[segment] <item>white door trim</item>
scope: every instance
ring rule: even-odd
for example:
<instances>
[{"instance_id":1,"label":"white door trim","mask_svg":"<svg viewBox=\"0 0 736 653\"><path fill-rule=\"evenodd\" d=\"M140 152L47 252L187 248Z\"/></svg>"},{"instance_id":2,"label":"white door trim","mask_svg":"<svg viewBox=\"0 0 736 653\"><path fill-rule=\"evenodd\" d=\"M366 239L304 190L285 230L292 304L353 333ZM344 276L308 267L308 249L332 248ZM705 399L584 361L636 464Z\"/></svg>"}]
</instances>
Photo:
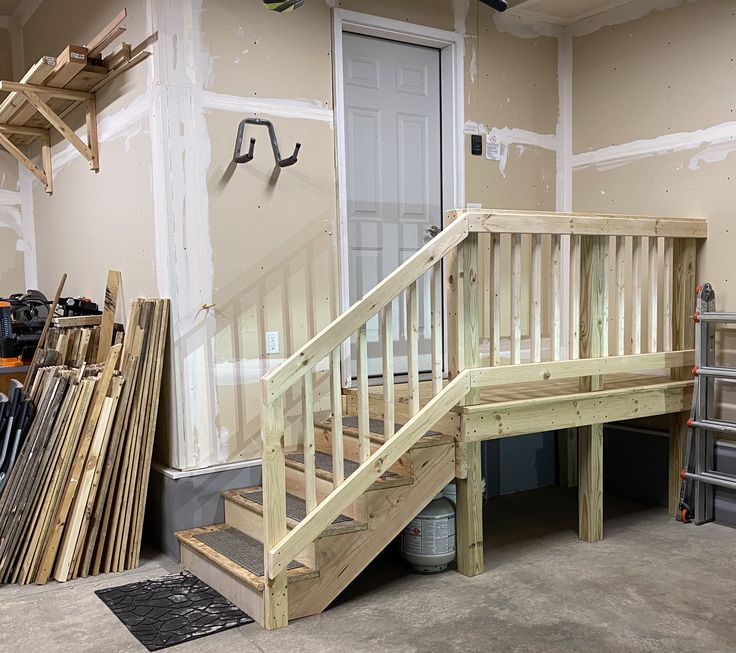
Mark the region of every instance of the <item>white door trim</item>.
<instances>
[{"instance_id":1,"label":"white door trim","mask_svg":"<svg viewBox=\"0 0 736 653\"><path fill-rule=\"evenodd\" d=\"M382 38L440 49L442 133L442 192L443 212L465 206L464 119L464 35L457 33L333 7L333 74L336 156L336 165L338 229L337 238L339 270L340 313L350 308L349 283L347 212L345 129L343 57L343 32L349 32ZM344 383L348 384L350 379L349 366L344 366Z\"/></svg>"}]
</instances>

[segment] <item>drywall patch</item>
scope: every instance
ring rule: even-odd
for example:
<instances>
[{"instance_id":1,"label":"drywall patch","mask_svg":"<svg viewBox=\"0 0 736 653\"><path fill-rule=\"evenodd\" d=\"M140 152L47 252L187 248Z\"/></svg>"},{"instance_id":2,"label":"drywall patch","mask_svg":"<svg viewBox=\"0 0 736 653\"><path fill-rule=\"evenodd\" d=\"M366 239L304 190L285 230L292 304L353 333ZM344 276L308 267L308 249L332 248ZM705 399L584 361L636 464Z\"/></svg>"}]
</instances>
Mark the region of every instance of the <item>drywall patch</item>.
<instances>
[{"instance_id":1,"label":"drywall patch","mask_svg":"<svg viewBox=\"0 0 736 653\"><path fill-rule=\"evenodd\" d=\"M640 19L654 11L664 11L683 4L685 0L636 0L582 20L567 27L565 32L572 36L581 36L593 33L605 27L617 25ZM697 0L686 0L692 2Z\"/></svg>"},{"instance_id":2,"label":"drywall patch","mask_svg":"<svg viewBox=\"0 0 736 653\"><path fill-rule=\"evenodd\" d=\"M507 33L520 38L526 38L530 39L542 37L549 37L556 38L563 34L563 28L557 25L525 17L502 13L495 12L493 18L495 24L498 31Z\"/></svg>"},{"instance_id":3,"label":"drywall patch","mask_svg":"<svg viewBox=\"0 0 736 653\"><path fill-rule=\"evenodd\" d=\"M470 0L453 0L454 31L461 34L465 34L466 28L466 22L470 4Z\"/></svg>"},{"instance_id":4,"label":"drywall patch","mask_svg":"<svg viewBox=\"0 0 736 653\"><path fill-rule=\"evenodd\" d=\"M6 205L0 205L0 227L6 227L12 229L17 236L23 236L23 230L21 214L19 207Z\"/></svg>"},{"instance_id":5,"label":"drywall patch","mask_svg":"<svg viewBox=\"0 0 736 653\"><path fill-rule=\"evenodd\" d=\"M533 146L557 152L559 140L557 134L540 134L532 131L516 128L505 127L501 128L493 127L489 129L485 124L467 120L464 124L464 133L469 134L480 134L495 139L499 145L500 157L499 166L501 174L505 177L509 148L515 145L520 154L524 152L524 146Z\"/></svg>"},{"instance_id":6,"label":"drywall patch","mask_svg":"<svg viewBox=\"0 0 736 653\"><path fill-rule=\"evenodd\" d=\"M21 201L21 197L20 192L0 189L0 205L20 205Z\"/></svg>"},{"instance_id":7,"label":"drywall patch","mask_svg":"<svg viewBox=\"0 0 736 653\"><path fill-rule=\"evenodd\" d=\"M691 132L682 132L610 146L593 151L578 154L573 157L573 168L577 170L593 166L603 170L618 167L645 157L674 152L692 150L705 147L705 151L692 158L690 165L691 169L695 169L703 162L723 160L736 146L736 122L728 122L708 128Z\"/></svg>"},{"instance_id":8,"label":"drywall patch","mask_svg":"<svg viewBox=\"0 0 736 653\"><path fill-rule=\"evenodd\" d=\"M205 109L215 109L243 113L262 113L277 117L317 120L327 122L332 126L334 119L334 112L316 100L287 99L244 97L218 93L210 91L202 91L202 101Z\"/></svg>"}]
</instances>

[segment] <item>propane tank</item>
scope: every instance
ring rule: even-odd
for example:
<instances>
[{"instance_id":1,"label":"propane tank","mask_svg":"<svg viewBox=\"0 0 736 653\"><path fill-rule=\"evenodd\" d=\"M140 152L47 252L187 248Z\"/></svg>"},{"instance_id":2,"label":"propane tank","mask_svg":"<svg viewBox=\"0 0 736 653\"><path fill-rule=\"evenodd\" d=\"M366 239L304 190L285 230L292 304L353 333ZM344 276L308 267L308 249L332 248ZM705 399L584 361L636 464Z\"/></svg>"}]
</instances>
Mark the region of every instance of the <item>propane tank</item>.
<instances>
[{"instance_id":1,"label":"propane tank","mask_svg":"<svg viewBox=\"0 0 736 653\"><path fill-rule=\"evenodd\" d=\"M450 500L455 508L457 504L457 491L455 482L453 481L446 486L443 490L442 495L449 500ZM481 497L485 497L486 486L486 482L485 478L481 478L481 486L480 491Z\"/></svg>"},{"instance_id":2,"label":"propane tank","mask_svg":"<svg viewBox=\"0 0 736 653\"><path fill-rule=\"evenodd\" d=\"M445 570L450 562L455 559L456 554L455 535L455 512L453 504L440 493L414 518L402 532L401 549L403 557L418 571L425 573L433 573Z\"/></svg>"}]
</instances>

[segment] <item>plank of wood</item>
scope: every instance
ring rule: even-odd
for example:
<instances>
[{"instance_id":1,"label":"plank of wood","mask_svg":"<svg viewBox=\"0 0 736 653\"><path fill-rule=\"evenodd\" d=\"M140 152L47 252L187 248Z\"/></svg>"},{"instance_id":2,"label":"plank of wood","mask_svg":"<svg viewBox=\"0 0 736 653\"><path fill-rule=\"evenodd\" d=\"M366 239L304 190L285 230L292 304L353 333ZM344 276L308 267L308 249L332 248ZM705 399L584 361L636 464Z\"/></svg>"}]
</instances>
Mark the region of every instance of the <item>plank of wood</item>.
<instances>
[{"instance_id":1,"label":"plank of wood","mask_svg":"<svg viewBox=\"0 0 736 653\"><path fill-rule=\"evenodd\" d=\"M0 145L5 149L35 176L40 182L46 186L49 182L49 178L44 170L41 169L7 137L4 133L0 133Z\"/></svg>"},{"instance_id":2,"label":"plank of wood","mask_svg":"<svg viewBox=\"0 0 736 653\"><path fill-rule=\"evenodd\" d=\"M626 262L625 239L622 237L616 237L615 251L616 273L617 318L616 327L616 346L615 350L617 355L621 356L625 354L626 285Z\"/></svg>"},{"instance_id":3,"label":"plank of wood","mask_svg":"<svg viewBox=\"0 0 736 653\"><path fill-rule=\"evenodd\" d=\"M531 282L530 315L531 358L532 362L541 362L541 356L542 304L542 237L538 234L532 235L531 250ZM559 343L559 337L555 341ZM553 293L553 303L554 301L554 291Z\"/></svg>"},{"instance_id":4,"label":"plank of wood","mask_svg":"<svg viewBox=\"0 0 736 653\"><path fill-rule=\"evenodd\" d=\"M463 352L463 370L480 367L480 313L478 273L478 260L479 247L477 234L469 234L465 241L460 245L462 266L462 289L463 323L457 327L462 330ZM479 391L471 387L461 403L467 405L479 402Z\"/></svg>"},{"instance_id":5,"label":"plank of wood","mask_svg":"<svg viewBox=\"0 0 736 653\"><path fill-rule=\"evenodd\" d=\"M642 269L642 246L641 237L632 237L632 278L631 317L630 331L631 329L631 353L636 354L641 353L641 334L642 330L641 319L642 297L641 275Z\"/></svg>"},{"instance_id":6,"label":"plank of wood","mask_svg":"<svg viewBox=\"0 0 736 653\"><path fill-rule=\"evenodd\" d=\"M581 236L573 234L570 238L570 329L569 358L576 359L580 357L580 298L581 276Z\"/></svg>"},{"instance_id":7,"label":"plank of wood","mask_svg":"<svg viewBox=\"0 0 736 653\"><path fill-rule=\"evenodd\" d=\"M406 307L407 317L406 322L407 352L407 364L410 414L416 414L420 407L419 384L419 351L418 282L414 281L408 288L406 292ZM368 411L366 402L366 415Z\"/></svg>"},{"instance_id":8,"label":"plank of wood","mask_svg":"<svg viewBox=\"0 0 736 653\"><path fill-rule=\"evenodd\" d=\"M442 258L464 239L468 233L466 221L460 220L448 225L442 232L388 276L343 314L340 319L331 324L297 351L275 370L264 376L262 381L263 399L266 403L279 396L299 379L307 370L311 369L334 349L336 343L344 342L365 323Z\"/></svg>"},{"instance_id":9,"label":"plank of wood","mask_svg":"<svg viewBox=\"0 0 736 653\"><path fill-rule=\"evenodd\" d=\"M115 40L121 33L119 29L122 23L127 17L127 9L123 8L107 25L86 44L86 46L90 53L90 57L94 57L99 56L104 48Z\"/></svg>"},{"instance_id":10,"label":"plank of wood","mask_svg":"<svg viewBox=\"0 0 736 653\"><path fill-rule=\"evenodd\" d=\"M333 474L334 487L338 487L344 479L343 429L342 385L341 376L341 368L340 345L330 353L330 390L331 402Z\"/></svg>"},{"instance_id":11,"label":"plank of wood","mask_svg":"<svg viewBox=\"0 0 736 653\"><path fill-rule=\"evenodd\" d=\"M521 361L521 334L522 336L521 315L522 285L521 280L521 234L513 234L511 238L511 365L518 365Z\"/></svg>"},{"instance_id":12,"label":"plank of wood","mask_svg":"<svg viewBox=\"0 0 736 653\"><path fill-rule=\"evenodd\" d=\"M111 269L108 273L100 333L100 343L98 347L97 358L97 362L101 362L105 360L112 344L112 335L117 307L119 293L121 285L121 273Z\"/></svg>"},{"instance_id":13,"label":"plank of wood","mask_svg":"<svg viewBox=\"0 0 736 653\"><path fill-rule=\"evenodd\" d=\"M673 347L672 333L673 323L672 319L673 299L673 279L674 275L673 252L673 238L664 238L664 245L663 284L663 351L670 351Z\"/></svg>"},{"instance_id":14,"label":"plank of wood","mask_svg":"<svg viewBox=\"0 0 736 653\"><path fill-rule=\"evenodd\" d=\"M438 262L432 268L430 274L430 302L431 356L431 364L433 395L439 394L443 386L443 367L444 363L443 348L444 335L443 330L442 278L442 263ZM387 376L384 372L384 383Z\"/></svg>"},{"instance_id":15,"label":"plank of wood","mask_svg":"<svg viewBox=\"0 0 736 653\"><path fill-rule=\"evenodd\" d=\"M24 84L42 84L51 73L55 67L56 61L54 57L44 56L30 68L20 80ZM22 93L11 92L0 105L0 122L7 123L9 119L26 100Z\"/></svg>"},{"instance_id":16,"label":"plank of wood","mask_svg":"<svg viewBox=\"0 0 736 653\"><path fill-rule=\"evenodd\" d=\"M481 442L466 443L467 478L455 478L457 496L456 513L457 557L457 570L460 574L470 577L482 574L484 570L483 541L483 517L482 512L483 502L481 472Z\"/></svg>"},{"instance_id":17,"label":"plank of wood","mask_svg":"<svg viewBox=\"0 0 736 653\"><path fill-rule=\"evenodd\" d=\"M383 310L381 316L382 348L382 362L384 397L384 413L383 418L384 434L387 438L392 436L394 432L395 418L394 354L393 317L393 303L389 302ZM434 350L434 339L433 341L433 352ZM433 331L433 338L436 336Z\"/></svg>"},{"instance_id":18,"label":"plank of wood","mask_svg":"<svg viewBox=\"0 0 736 653\"><path fill-rule=\"evenodd\" d=\"M312 373L307 373L303 378L302 411L302 417L304 434L303 439L303 450L305 474L305 500L307 514L315 509L317 504L315 452L314 402L313 379Z\"/></svg>"},{"instance_id":19,"label":"plank of wood","mask_svg":"<svg viewBox=\"0 0 736 653\"><path fill-rule=\"evenodd\" d=\"M501 334L500 320L501 312L501 242L499 234L491 234L491 241L491 313L490 319L491 325L491 365L496 366L500 365L501 359L501 348L500 344Z\"/></svg>"},{"instance_id":20,"label":"plank of wood","mask_svg":"<svg viewBox=\"0 0 736 653\"><path fill-rule=\"evenodd\" d=\"M658 246L658 238L651 236L648 240L648 308L647 314L648 318L648 332L647 347L649 352L656 352L658 344Z\"/></svg>"},{"instance_id":21,"label":"plank of wood","mask_svg":"<svg viewBox=\"0 0 736 653\"><path fill-rule=\"evenodd\" d=\"M30 366L25 378L24 385L30 385L33 381L41 352L46 343L46 340L50 326L52 320L60 299L67 278L67 274L63 273L51 304L49 308L49 312L41 334L39 338L39 341Z\"/></svg>"},{"instance_id":22,"label":"plank of wood","mask_svg":"<svg viewBox=\"0 0 736 653\"><path fill-rule=\"evenodd\" d=\"M359 408L358 415L358 425L360 436L361 461L366 459L370 453L369 397L368 394L368 369L367 346L367 334L366 325L362 325L357 334L357 379L358 401Z\"/></svg>"}]
</instances>

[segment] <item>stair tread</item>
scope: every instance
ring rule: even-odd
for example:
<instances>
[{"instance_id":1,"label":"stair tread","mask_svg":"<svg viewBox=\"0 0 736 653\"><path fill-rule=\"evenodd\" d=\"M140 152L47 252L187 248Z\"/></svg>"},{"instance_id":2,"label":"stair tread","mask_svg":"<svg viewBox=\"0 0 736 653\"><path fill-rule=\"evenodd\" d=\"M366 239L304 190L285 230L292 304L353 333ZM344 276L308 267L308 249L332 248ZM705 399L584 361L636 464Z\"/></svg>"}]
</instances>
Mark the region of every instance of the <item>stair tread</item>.
<instances>
[{"instance_id":1,"label":"stair tread","mask_svg":"<svg viewBox=\"0 0 736 653\"><path fill-rule=\"evenodd\" d=\"M286 509L287 517L296 522L302 522L306 517L306 502L301 498L288 493L286 495ZM234 490L233 493L241 497L257 504L263 507L263 493L261 488L246 488L244 489ZM345 515L340 515L331 523L336 524L355 521Z\"/></svg>"},{"instance_id":2,"label":"stair tread","mask_svg":"<svg viewBox=\"0 0 736 653\"><path fill-rule=\"evenodd\" d=\"M316 469L331 474L333 473L333 460L331 455L323 452L315 452L315 465ZM358 469L359 464L346 458L344 461L344 474L346 478ZM304 455L301 453L286 454L286 459L304 465ZM383 479L391 479L399 477L395 472L387 471L380 477Z\"/></svg>"},{"instance_id":3,"label":"stair tread","mask_svg":"<svg viewBox=\"0 0 736 653\"><path fill-rule=\"evenodd\" d=\"M258 591L263 591L265 582L264 571L264 548L261 542L226 524L218 524L209 526L176 532L177 539L210 560L233 576L246 583ZM319 576L319 572L297 561L291 561L288 566L289 579L295 581Z\"/></svg>"}]
</instances>

